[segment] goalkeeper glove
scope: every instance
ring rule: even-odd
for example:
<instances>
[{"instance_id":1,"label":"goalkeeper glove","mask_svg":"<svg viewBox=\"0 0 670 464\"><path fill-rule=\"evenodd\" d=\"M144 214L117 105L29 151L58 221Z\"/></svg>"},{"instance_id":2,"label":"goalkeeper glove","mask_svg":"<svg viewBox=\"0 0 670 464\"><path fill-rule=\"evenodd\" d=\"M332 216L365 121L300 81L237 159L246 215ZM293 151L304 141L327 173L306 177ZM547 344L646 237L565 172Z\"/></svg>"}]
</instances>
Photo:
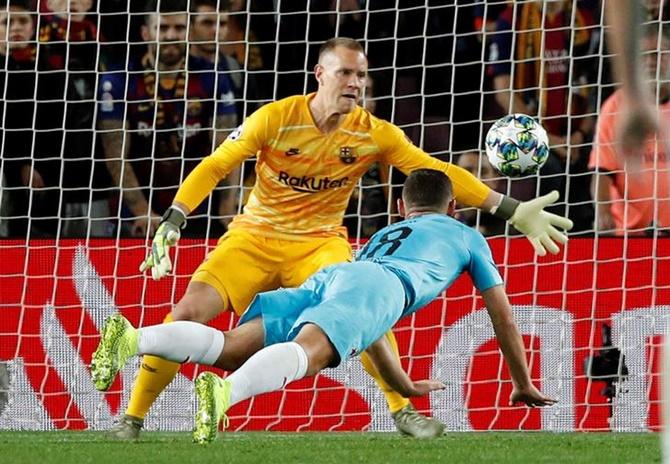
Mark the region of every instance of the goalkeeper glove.
<instances>
[{"instance_id":1,"label":"goalkeeper glove","mask_svg":"<svg viewBox=\"0 0 670 464\"><path fill-rule=\"evenodd\" d=\"M170 207L165 213L153 238L151 251L147 257L141 264L139 270L143 272L151 267L152 279L158 280L167 275L172 269L172 265L169 254L169 247L175 245L180 237L180 229L184 228L186 224L186 219L184 214L178 209L174 207Z\"/></svg>"},{"instance_id":2,"label":"goalkeeper glove","mask_svg":"<svg viewBox=\"0 0 670 464\"><path fill-rule=\"evenodd\" d=\"M545 256L547 250L553 254L559 253L559 248L556 242L563 244L567 243L568 237L564 232L558 230L557 227L566 231L573 227L573 223L570 219L544 211L544 208L557 201L560 195L556 190L547 194L529 201L518 203L508 221L520 232L527 236L538 256Z\"/></svg>"}]
</instances>

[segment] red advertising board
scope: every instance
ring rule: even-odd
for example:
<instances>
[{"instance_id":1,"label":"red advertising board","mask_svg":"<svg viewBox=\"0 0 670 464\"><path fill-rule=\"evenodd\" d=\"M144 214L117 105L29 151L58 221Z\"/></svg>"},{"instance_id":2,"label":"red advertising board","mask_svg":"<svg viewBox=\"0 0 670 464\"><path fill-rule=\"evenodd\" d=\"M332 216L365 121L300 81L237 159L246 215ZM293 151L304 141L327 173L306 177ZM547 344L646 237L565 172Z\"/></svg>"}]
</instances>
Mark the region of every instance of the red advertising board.
<instances>
[{"instance_id":1,"label":"red advertising board","mask_svg":"<svg viewBox=\"0 0 670 464\"><path fill-rule=\"evenodd\" d=\"M458 280L446 295L395 327L403 362L413 379L437 376L452 385L447 393L413 400L418 409L431 411L453 430L525 429L580 430L624 430L655 429L659 426L658 383L660 343L670 327L670 241L646 239L572 239L562 255L536 258L524 238L490 241L528 347L532 374L538 385L560 398L559 406L551 412L508 406L507 401L512 386L468 276ZM31 428L92 428L93 416L103 409L117 415L132 379L119 379L107 396L97 396L87 390L92 384L84 377L98 339L97 328L105 316L118 309L136 325L158 324L183 293L191 273L208 251L202 242L183 240L179 245L175 276L156 282L137 272L147 248L145 242L129 240L0 241L0 360L15 364L28 381L12 383L10 399L28 398L45 411ZM236 406L231 412L233 429L258 430L384 430L387 425L374 419L375 410L384 410L383 402L361 392L365 389L347 384L347 375L331 375L326 371L318 377L294 383L284 392L276 392ZM612 327L612 344L623 353L622 363L628 371L627 378L617 383L617 395L611 405L603 392L606 382L587 378L586 370L592 357L601 353L603 324ZM230 314L223 314L212 323L223 330L236 323ZM186 379L193 379L197 367L185 364L181 372Z\"/></svg>"}]
</instances>

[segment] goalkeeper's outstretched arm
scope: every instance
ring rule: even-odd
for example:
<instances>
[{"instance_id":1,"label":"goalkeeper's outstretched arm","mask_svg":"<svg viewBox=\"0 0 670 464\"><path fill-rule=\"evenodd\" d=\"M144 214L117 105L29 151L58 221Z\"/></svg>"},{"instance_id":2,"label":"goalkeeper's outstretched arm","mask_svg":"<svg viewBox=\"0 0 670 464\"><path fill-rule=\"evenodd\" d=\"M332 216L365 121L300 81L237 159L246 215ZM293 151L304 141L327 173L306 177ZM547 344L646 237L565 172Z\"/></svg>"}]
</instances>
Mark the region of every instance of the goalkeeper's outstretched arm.
<instances>
[{"instance_id":1,"label":"goalkeeper's outstretched arm","mask_svg":"<svg viewBox=\"0 0 670 464\"><path fill-rule=\"evenodd\" d=\"M507 221L528 238L538 255L543 256L548 251L555 254L559 251L558 243L567 243L567 237L562 230L570 230L573 225L572 220L545 211L543 209L558 199L558 193L554 192L527 202L521 202L492 190L468 171L453 164L444 162L432 157L412 143L397 126L386 122L371 134L381 150L382 154L381 162L393 165L406 174L421 168L433 169L443 171L451 180L455 199L464 205L479 208Z\"/></svg>"},{"instance_id":2,"label":"goalkeeper's outstretched arm","mask_svg":"<svg viewBox=\"0 0 670 464\"><path fill-rule=\"evenodd\" d=\"M464 204L477 207L507 221L516 229L525 235L539 256L544 256L548 251L553 254L559 253L559 244L567 243L568 238L564 231L569 231L573 226L573 222L569 219L543 210L558 200L559 194L555 191L545 195L525 202L521 202L511 197L502 194L491 189L465 169L452 164L443 162L425 155L430 168L441 170L449 176L454 186L454 192L457 199L460 191ZM470 189L478 191L483 200L478 201L469 191Z\"/></svg>"}]
</instances>

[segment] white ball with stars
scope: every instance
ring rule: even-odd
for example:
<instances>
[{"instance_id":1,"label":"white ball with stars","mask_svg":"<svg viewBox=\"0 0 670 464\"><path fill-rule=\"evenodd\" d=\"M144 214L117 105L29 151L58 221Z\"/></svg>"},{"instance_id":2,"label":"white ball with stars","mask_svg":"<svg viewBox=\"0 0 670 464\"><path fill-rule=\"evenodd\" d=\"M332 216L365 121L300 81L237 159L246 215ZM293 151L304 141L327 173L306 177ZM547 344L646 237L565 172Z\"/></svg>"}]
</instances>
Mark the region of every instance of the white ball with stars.
<instances>
[{"instance_id":1,"label":"white ball with stars","mask_svg":"<svg viewBox=\"0 0 670 464\"><path fill-rule=\"evenodd\" d=\"M547 159L549 154L548 136L544 128L532 117L519 113L508 115L495 122L488 132L485 141L486 154L492 166L503 175L510 177L521 177L537 173Z\"/></svg>"}]
</instances>

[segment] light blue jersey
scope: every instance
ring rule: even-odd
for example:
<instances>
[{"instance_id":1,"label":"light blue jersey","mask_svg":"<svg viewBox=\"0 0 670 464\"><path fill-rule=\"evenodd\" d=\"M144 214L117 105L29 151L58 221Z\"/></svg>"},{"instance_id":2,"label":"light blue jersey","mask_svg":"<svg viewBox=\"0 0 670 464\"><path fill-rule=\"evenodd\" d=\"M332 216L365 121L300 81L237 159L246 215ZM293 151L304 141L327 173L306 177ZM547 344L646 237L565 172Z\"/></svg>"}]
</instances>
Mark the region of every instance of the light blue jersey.
<instances>
[{"instance_id":1,"label":"light blue jersey","mask_svg":"<svg viewBox=\"0 0 670 464\"><path fill-rule=\"evenodd\" d=\"M438 213L421 215L386 227L375 234L358 254L357 261L371 261L379 263L399 276L405 287L407 302L403 317L416 311L433 300L452 284L455 279L464 271L469 272L476 288L481 291L503 283L494 261L487 242L480 233L448 216Z\"/></svg>"},{"instance_id":2,"label":"light blue jersey","mask_svg":"<svg viewBox=\"0 0 670 464\"><path fill-rule=\"evenodd\" d=\"M399 319L418 310L436 298L464 271L469 272L476 287L482 291L502 283L485 239L476 231L445 215L437 214L426 214L386 227L375 234L360 252L356 262L334 265L317 272L298 288L277 290L258 294L240 320L241 324L257 317L263 317L266 345L293 340L305 323L317 324L329 338L339 355L336 365L342 360L357 355L391 329Z\"/></svg>"}]
</instances>

